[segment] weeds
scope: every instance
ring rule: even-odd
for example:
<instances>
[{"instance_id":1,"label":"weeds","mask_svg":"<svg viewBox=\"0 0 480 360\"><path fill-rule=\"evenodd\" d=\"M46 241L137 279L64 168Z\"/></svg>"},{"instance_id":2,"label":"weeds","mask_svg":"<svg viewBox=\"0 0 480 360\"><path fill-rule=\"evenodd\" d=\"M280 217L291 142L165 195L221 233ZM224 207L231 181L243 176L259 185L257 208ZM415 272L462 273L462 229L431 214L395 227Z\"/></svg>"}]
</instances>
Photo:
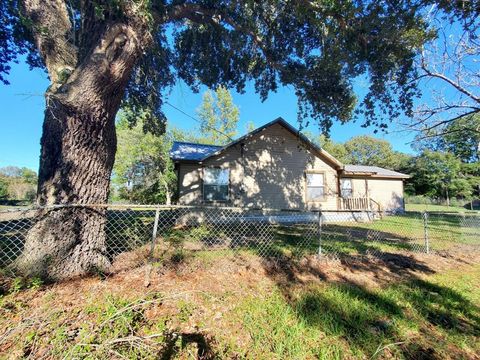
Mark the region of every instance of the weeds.
<instances>
[{"instance_id":1,"label":"weeds","mask_svg":"<svg viewBox=\"0 0 480 360\"><path fill-rule=\"evenodd\" d=\"M139 291L129 297L121 291L106 291L92 294L92 288L87 286L69 300L59 304L60 286L47 287L22 278L13 282L11 290L0 299L0 329L0 354L16 354L18 358L26 357L75 358L179 359L190 358L312 359L379 358L474 358L480 351L480 265L464 265L460 268L432 275L405 274L402 281L370 287L345 277L334 280L312 280L292 278L284 283L269 275L239 265L232 273L232 285L215 288L211 282L218 281L220 273L202 271L195 280L173 272L161 280L158 290L169 281L176 283L175 288L184 282L199 289L174 293L155 291L145 294ZM101 282L95 279L98 289L108 285L109 279ZM205 276L213 276L204 282L200 281ZM115 281L112 287L123 286ZM89 294L89 299L78 301Z\"/></svg>"},{"instance_id":2,"label":"weeds","mask_svg":"<svg viewBox=\"0 0 480 360\"><path fill-rule=\"evenodd\" d=\"M397 358L418 358L427 353L434 357L445 358L470 357L480 352L480 308L452 286L448 287L439 284L444 279L440 274L428 280L414 279L390 285L385 288L373 290L351 283L327 283L301 288L285 296L280 290L265 297L251 297L245 301L239 314L252 339L255 357L262 358L266 348L273 358L294 358L299 359L315 357L328 359L333 358L358 357L363 358L390 356ZM475 294L470 296L476 298L480 292L478 286ZM463 275L456 273L453 277L457 280ZM480 274L480 266L474 267ZM466 284L461 282L457 286L462 287Z\"/></svg>"}]
</instances>

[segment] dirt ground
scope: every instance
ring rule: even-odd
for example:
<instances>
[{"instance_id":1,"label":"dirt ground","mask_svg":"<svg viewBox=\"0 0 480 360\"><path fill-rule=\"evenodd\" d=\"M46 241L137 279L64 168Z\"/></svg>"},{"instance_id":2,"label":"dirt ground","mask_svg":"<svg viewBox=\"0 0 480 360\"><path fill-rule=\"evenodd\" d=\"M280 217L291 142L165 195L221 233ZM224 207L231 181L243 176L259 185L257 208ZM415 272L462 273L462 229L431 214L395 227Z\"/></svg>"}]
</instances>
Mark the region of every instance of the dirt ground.
<instances>
[{"instance_id":1,"label":"dirt ground","mask_svg":"<svg viewBox=\"0 0 480 360\"><path fill-rule=\"evenodd\" d=\"M440 272L480 262L480 254L467 254L455 256L445 256L418 254L385 254L380 258L348 258L332 261L324 261L311 257L296 261L287 259L272 261L249 255L242 255L214 259L207 262L193 258L185 264L180 264L175 268L166 269L155 265L144 265L128 270L124 269L110 275L84 278L17 291L14 296L9 295L13 279L3 278L1 285L5 297L0 307L0 358L14 359L27 357L36 358L57 358L48 351L48 344L41 344L41 340L30 350L18 349L18 336L33 329L41 334L41 329L56 321L51 318L60 310L62 315L62 324L68 324L75 335L79 324L91 321L91 315L83 310L86 305L114 297L125 299L151 299L161 293L162 301L151 301L151 306L146 307L145 317L153 320L181 314L178 304L179 299L191 305L188 321L168 324L186 336L196 337L200 327L202 335L213 336L213 329L236 341L236 346L248 346L248 336L240 331L233 317L223 316L232 311L235 304L224 299L242 298L278 288L286 290L318 282L344 282L360 284L366 287L380 287L395 281L401 281L413 276L419 278ZM125 268L128 259L124 259L125 264L117 264L117 269Z\"/></svg>"}]
</instances>

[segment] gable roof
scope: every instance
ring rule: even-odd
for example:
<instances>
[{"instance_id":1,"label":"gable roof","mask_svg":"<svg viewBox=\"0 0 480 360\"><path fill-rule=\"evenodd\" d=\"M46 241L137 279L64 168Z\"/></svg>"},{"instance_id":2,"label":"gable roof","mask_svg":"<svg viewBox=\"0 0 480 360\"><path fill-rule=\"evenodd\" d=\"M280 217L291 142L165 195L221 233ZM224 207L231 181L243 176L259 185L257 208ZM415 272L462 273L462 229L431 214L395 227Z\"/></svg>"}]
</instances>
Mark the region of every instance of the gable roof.
<instances>
[{"instance_id":1,"label":"gable roof","mask_svg":"<svg viewBox=\"0 0 480 360\"><path fill-rule=\"evenodd\" d=\"M318 153L333 164L337 170L342 170L343 175L364 175L374 177L386 177L391 178L406 179L410 177L409 175L376 166L354 165L344 165L329 153L314 143L298 130L280 117L258 128L230 143L224 146L210 145L196 143L175 141L174 142L170 151L170 156L173 161L181 161L202 162L212 157L220 154L231 147L241 143L271 126L278 124L297 137L306 145Z\"/></svg>"},{"instance_id":2,"label":"gable roof","mask_svg":"<svg viewBox=\"0 0 480 360\"><path fill-rule=\"evenodd\" d=\"M330 162L338 169L343 168L343 164L330 154L314 143L298 130L291 125L281 117L280 117L258 128L230 143L222 147L222 146L205 145L188 143L182 143L184 144L188 144L188 149L183 150L182 147L176 144L183 144L179 142L174 142L170 153L172 160L195 161L202 162L213 156L219 155L226 150L246 140L259 133L265 129L276 124L280 125L297 137L306 145L318 153ZM204 151L204 156L200 158L200 152ZM199 149L194 149L197 145Z\"/></svg>"},{"instance_id":3,"label":"gable roof","mask_svg":"<svg viewBox=\"0 0 480 360\"><path fill-rule=\"evenodd\" d=\"M367 175L379 177L405 178L404 179L411 177L409 175L376 166L354 165L346 165L345 164L343 174L361 175Z\"/></svg>"},{"instance_id":4,"label":"gable roof","mask_svg":"<svg viewBox=\"0 0 480 360\"><path fill-rule=\"evenodd\" d=\"M210 145L194 143L186 142L174 141L172 147L170 151L170 156L173 161L185 160L186 161L200 161L207 156L223 147L222 146Z\"/></svg>"}]
</instances>

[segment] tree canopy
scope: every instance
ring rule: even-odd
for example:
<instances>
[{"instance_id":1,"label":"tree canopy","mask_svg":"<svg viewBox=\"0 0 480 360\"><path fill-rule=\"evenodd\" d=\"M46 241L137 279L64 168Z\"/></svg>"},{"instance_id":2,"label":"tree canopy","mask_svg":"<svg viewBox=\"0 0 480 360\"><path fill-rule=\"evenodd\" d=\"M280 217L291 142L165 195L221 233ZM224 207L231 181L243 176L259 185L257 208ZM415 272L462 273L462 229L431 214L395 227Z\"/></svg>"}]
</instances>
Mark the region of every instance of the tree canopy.
<instances>
[{"instance_id":1,"label":"tree canopy","mask_svg":"<svg viewBox=\"0 0 480 360\"><path fill-rule=\"evenodd\" d=\"M25 167L7 166L0 168L0 199L5 200L23 200L32 201L35 197L38 178L36 172Z\"/></svg>"},{"instance_id":2,"label":"tree canopy","mask_svg":"<svg viewBox=\"0 0 480 360\"><path fill-rule=\"evenodd\" d=\"M343 163L347 164L377 166L395 170L400 170L404 168L406 163L411 157L407 154L396 151L394 151L390 142L386 140L376 138L372 136L365 135L359 136L354 136L344 143L335 142L328 138L322 134L315 141L324 149Z\"/></svg>"},{"instance_id":3,"label":"tree canopy","mask_svg":"<svg viewBox=\"0 0 480 360\"><path fill-rule=\"evenodd\" d=\"M144 111L144 127L157 133L164 131L166 118L162 110L162 91L180 79L196 90L202 84L214 89L220 84L243 91L247 81L254 81L256 91L264 99L281 85L292 86L298 98L300 118L311 117L327 132L334 120L345 122L352 118L355 108L365 116L365 124L384 126L386 117L398 116L401 112L411 113L413 99L416 95L414 58L423 44L435 36L435 32L425 23L423 13L428 6L435 5L450 19L457 19L466 24L479 13L474 3L423 0L411 1L260 1L116 1L106 0L77 2L1 0L0 7L3 17L0 27L0 80L8 83L9 63L24 53L31 67L46 67L52 84L48 92L52 94L63 87L63 91L78 77L95 51L96 43L115 28L114 24L126 24L138 32L131 32L126 35L135 39L143 54L136 63L129 77L124 101L137 113ZM369 83L367 94L360 99L353 93L353 80L360 77ZM136 122L133 115L128 121Z\"/></svg>"},{"instance_id":4,"label":"tree canopy","mask_svg":"<svg viewBox=\"0 0 480 360\"><path fill-rule=\"evenodd\" d=\"M238 107L234 104L232 95L229 90L222 86L219 86L214 93L208 89L203 95L202 103L196 111L200 120L200 131L202 135L201 142L210 144L221 145L231 142L237 134L237 126L239 119L240 112Z\"/></svg>"},{"instance_id":5,"label":"tree canopy","mask_svg":"<svg viewBox=\"0 0 480 360\"><path fill-rule=\"evenodd\" d=\"M433 197L447 198L451 196L458 196L463 197L471 195L471 189L461 176L461 162L453 154L447 153L427 151L413 159L411 171L413 186L418 193Z\"/></svg>"},{"instance_id":6,"label":"tree canopy","mask_svg":"<svg viewBox=\"0 0 480 360\"><path fill-rule=\"evenodd\" d=\"M182 140L183 136L180 131L170 130L160 136L152 134L143 134L143 119L138 119L137 124L131 127L126 116L122 112L116 125L118 140L118 147L113 172L114 197L134 203L161 204L170 204L175 189L176 177L173 164L168 155L174 140Z\"/></svg>"},{"instance_id":7,"label":"tree canopy","mask_svg":"<svg viewBox=\"0 0 480 360\"><path fill-rule=\"evenodd\" d=\"M449 123L445 126L439 129L427 131L418 136L417 148L438 151L451 152L464 162L467 163L480 161L480 114L475 114L462 117L455 121Z\"/></svg>"}]
</instances>

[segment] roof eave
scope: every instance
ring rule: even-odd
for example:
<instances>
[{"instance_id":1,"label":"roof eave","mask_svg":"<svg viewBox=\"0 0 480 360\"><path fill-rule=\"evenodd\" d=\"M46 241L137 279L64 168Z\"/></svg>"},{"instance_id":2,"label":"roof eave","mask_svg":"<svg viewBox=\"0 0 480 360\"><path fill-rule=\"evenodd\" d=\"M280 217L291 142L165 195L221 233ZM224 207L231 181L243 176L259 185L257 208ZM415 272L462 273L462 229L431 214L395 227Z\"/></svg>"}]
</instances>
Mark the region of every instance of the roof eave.
<instances>
[{"instance_id":1,"label":"roof eave","mask_svg":"<svg viewBox=\"0 0 480 360\"><path fill-rule=\"evenodd\" d=\"M342 175L353 176L367 176L365 175L372 176L377 174L373 172L355 172L342 170Z\"/></svg>"},{"instance_id":2,"label":"roof eave","mask_svg":"<svg viewBox=\"0 0 480 360\"><path fill-rule=\"evenodd\" d=\"M311 141L303 134L301 133L280 116L274 120L256 129L234 141L220 149L204 157L201 161L204 161L212 157L216 156L220 154L227 149L238 144L247 139L259 133L265 129L277 123L281 124L285 128L293 134L301 139L305 143L320 154L330 161L334 166L338 170L342 170L345 166L339 161L325 150L319 147Z\"/></svg>"},{"instance_id":3,"label":"roof eave","mask_svg":"<svg viewBox=\"0 0 480 360\"><path fill-rule=\"evenodd\" d=\"M367 172L351 171L347 171L343 170L341 174L343 176L367 176L373 178L382 178L403 179L407 179L411 177L410 175L403 174L395 175L391 175L381 174L374 172Z\"/></svg>"},{"instance_id":4,"label":"roof eave","mask_svg":"<svg viewBox=\"0 0 480 360\"><path fill-rule=\"evenodd\" d=\"M201 160L185 159L173 158L169 158L175 163L201 163Z\"/></svg>"}]
</instances>

